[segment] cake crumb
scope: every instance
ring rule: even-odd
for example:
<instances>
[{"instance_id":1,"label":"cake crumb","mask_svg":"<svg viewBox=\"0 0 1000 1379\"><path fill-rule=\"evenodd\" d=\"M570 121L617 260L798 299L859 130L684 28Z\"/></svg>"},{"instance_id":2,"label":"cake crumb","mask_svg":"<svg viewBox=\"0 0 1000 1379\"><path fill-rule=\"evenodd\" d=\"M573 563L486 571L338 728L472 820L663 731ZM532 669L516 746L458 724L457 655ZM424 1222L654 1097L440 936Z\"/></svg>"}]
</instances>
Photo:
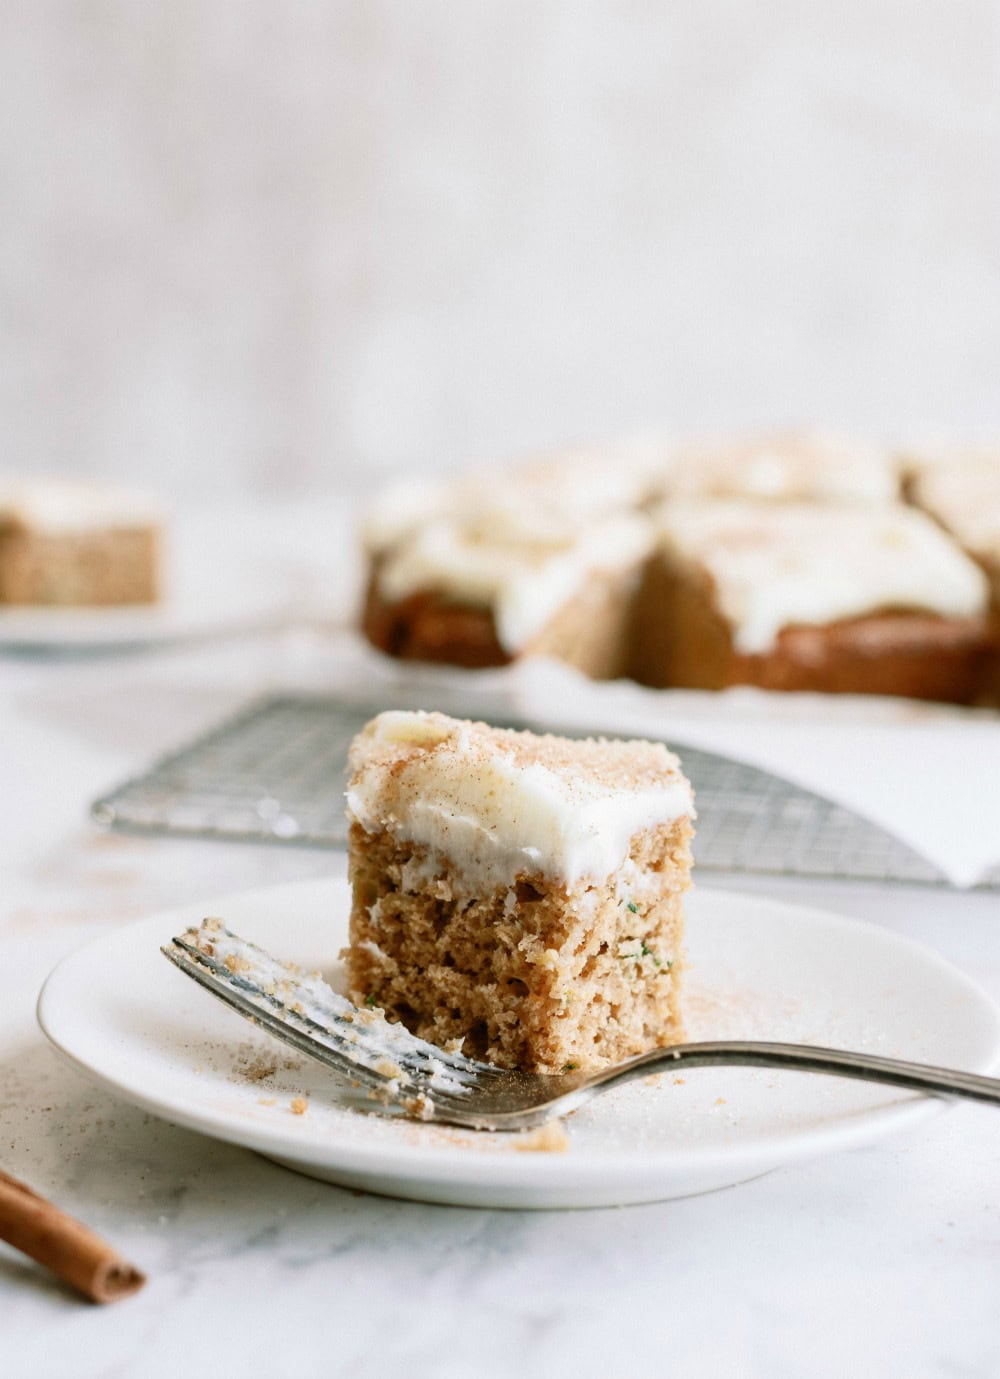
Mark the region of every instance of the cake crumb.
<instances>
[{"instance_id":1,"label":"cake crumb","mask_svg":"<svg viewBox=\"0 0 1000 1379\"><path fill-rule=\"evenodd\" d=\"M403 1099L402 1104L411 1116L420 1120L427 1121L431 1119L434 1113L434 1104L432 1099L424 1093L419 1093L415 1096Z\"/></svg>"},{"instance_id":2,"label":"cake crumb","mask_svg":"<svg viewBox=\"0 0 1000 1379\"><path fill-rule=\"evenodd\" d=\"M242 1078L249 1082L258 1082L266 1080L274 1076L279 1069L278 1060L265 1055L261 1055L255 1059L244 1058L236 1065L235 1070Z\"/></svg>"},{"instance_id":3,"label":"cake crumb","mask_svg":"<svg viewBox=\"0 0 1000 1379\"><path fill-rule=\"evenodd\" d=\"M297 1116L301 1116L305 1114L308 1108L308 1099L302 1096L296 1096L291 1100L290 1107L292 1114Z\"/></svg>"},{"instance_id":4,"label":"cake crumb","mask_svg":"<svg viewBox=\"0 0 1000 1379\"><path fill-rule=\"evenodd\" d=\"M518 1136L513 1142L514 1149L521 1152L567 1152L569 1148L569 1139L561 1120L553 1120L535 1129Z\"/></svg>"},{"instance_id":5,"label":"cake crumb","mask_svg":"<svg viewBox=\"0 0 1000 1379\"><path fill-rule=\"evenodd\" d=\"M721 1106L726 1104L726 1099L721 1097L716 1097L714 1104L717 1106Z\"/></svg>"},{"instance_id":6,"label":"cake crumb","mask_svg":"<svg viewBox=\"0 0 1000 1379\"><path fill-rule=\"evenodd\" d=\"M661 742L558 738L424 713L389 711L377 717L354 739L349 757L354 770L348 790L353 898L347 959L348 995L368 1020L386 1010L421 1040L503 1068L557 1074L609 1065L682 1036L677 975L682 964L683 895L689 883L692 804L689 785ZM420 820L455 820L426 839ZM605 837L605 818L615 820L615 838ZM450 899L441 899L441 882L447 881Z\"/></svg>"}]
</instances>

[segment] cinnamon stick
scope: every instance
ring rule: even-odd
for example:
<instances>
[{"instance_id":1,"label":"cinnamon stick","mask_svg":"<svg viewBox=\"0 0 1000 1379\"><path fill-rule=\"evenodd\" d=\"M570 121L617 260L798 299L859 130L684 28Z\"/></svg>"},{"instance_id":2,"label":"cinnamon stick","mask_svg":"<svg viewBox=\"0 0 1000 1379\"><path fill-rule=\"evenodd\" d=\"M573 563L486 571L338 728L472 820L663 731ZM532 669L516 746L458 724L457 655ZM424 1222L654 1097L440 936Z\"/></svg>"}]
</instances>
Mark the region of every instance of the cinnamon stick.
<instances>
[{"instance_id":1,"label":"cinnamon stick","mask_svg":"<svg viewBox=\"0 0 1000 1379\"><path fill-rule=\"evenodd\" d=\"M79 1222L36 1193L25 1184L0 1170L0 1238L37 1261L96 1303L112 1302L137 1292L145 1282L145 1276L119 1256L112 1247Z\"/></svg>"}]
</instances>

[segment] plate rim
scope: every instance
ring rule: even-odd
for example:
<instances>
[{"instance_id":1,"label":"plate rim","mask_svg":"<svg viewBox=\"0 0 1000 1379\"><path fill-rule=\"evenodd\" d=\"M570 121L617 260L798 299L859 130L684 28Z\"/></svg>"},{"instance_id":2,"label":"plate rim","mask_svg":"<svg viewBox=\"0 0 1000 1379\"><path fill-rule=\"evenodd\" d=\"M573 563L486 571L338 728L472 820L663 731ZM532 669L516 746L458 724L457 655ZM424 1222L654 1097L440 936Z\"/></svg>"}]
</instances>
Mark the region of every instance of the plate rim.
<instances>
[{"instance_id":1,"label":"plate rim","mask_svg":"<svg viewBox=\"0 0 1000 1379\"><path fill-rule=\"evenodd\" d=\"M431 1185L446 1182L457 1187L495 1187L492 1170L501 1170L501 1189L544 1192L549 1188L589 1190L606 1183L608 1165L623 1161L622 1151L588 1147L586 1155L511 1152L511 1146L471 1149L466 1145L365 1144L333 1140L332 1154L317 1160L313 1141L298 1142L284 1130L240 1121L189 1098L166 1100L133 1086L77 1054L59 1030L60 1008L52 1005L78 960L124 934L175 926L182 910L216 912L267 896L277 900L323 893L347 883L341 875L330 875L234 891L159 910L90 937L63 956L46 976L36 1001L36 1017L41 1031L61 1058L91 1081L142 1110L175 1125L283 1161L395 1182L405 1197L405 1181ZM665 1178L742 1164L734 1183L784 1165L867 1144L955 1106L955 1100L904 1092L897 1101L818 1128L783 1132L772 1140L683 1151L646 1149L629 1159L629 1176L645 1195L627 1200L658 1200L646 1194ZM992 1044L969 1070L988 1073L1000 1063L1000 1007L970 976L928 945L869 921L822 908L721 888L700 886L691 894L726 907L738 905L802 918L811 923L852 930L891 948L900 946L944 971L976 1000L978 1013L989 1021Z\"/></svg>"},{"instance_id":2,"label":"plate rim","mask_svg":"<svg viewBox=\"0 0 1000 1379\"><path fill-rule=\"evenodd\" d=\"M41 608L28 611L0 608L0 649L20 649L82 651L199 641L249 630L279 630L295 617L294 599L288 597L231 608L212 617L195 618L169 601L152 604L102 608L90 606L50 608L43 610L51 616L46 619ZM74 627L72 616L75 612L82 615L78 626Z\"/></svg>"},{"instance_id":3,"label":"plate rim","mask_svg":"<svg viewBox=\"0 0 1000 1379\"><path fill-rule=\"evenodd\" d=\"M163 645L181 641L198 641L250 630L278 630L297 618L299 601L291 580L276 570L268 578L230 549L217 553L217 563L240 589L236 597L229 591L218 597L219 583L209 575L204 577L203 599L187 581L195 572L190 556L179 560L176 550L164 569L160 594L153 602L126 604L0 604L0 650L22 649L80 651ZM247 588L244 571L249 568L255 571Z\"/></svg>"}]
</instances>

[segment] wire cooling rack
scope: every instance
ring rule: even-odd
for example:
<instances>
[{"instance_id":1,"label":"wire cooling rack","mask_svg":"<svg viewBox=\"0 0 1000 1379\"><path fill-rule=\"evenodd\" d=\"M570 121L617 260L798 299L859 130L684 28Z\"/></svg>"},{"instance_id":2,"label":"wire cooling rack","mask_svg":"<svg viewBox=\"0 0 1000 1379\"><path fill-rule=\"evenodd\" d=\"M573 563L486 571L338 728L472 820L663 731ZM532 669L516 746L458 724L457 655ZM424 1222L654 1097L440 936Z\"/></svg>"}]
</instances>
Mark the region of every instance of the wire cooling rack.
<instances>
[{"instance_id":1,"label":"wire cooling rack","mask_svg":"<svg viewBox=\"0 0 1000 1379\"><path fill-rule=\"evenodd\" d=\"M288 694L261 699L94 803L91 816L101 825L136 832L337 848L347 842L343 800L347 750L353 735L381 706L338 698ZM900 841L861 816L768 772L671 740L695 789L698 811L695 859L700 870L935 884L947 884L941 873ZM492 718L499 726L540 727L525 720ZM1000 888L1000 870L986 879L984 887ZM582 737L581 729L558 729L549 723L544 729Z\"/></svg>"}]
</instances>

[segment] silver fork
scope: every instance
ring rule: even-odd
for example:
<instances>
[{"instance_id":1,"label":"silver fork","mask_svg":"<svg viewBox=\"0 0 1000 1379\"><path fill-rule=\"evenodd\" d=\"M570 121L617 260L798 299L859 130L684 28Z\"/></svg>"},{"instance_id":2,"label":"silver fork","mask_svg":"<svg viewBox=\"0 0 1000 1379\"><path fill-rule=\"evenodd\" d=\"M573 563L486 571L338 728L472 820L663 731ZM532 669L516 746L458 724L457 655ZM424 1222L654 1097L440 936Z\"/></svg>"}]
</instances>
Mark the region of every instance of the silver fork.
<instances>
[{"instance_id":1,"label":"silver fork","mask_svg":"<svg viewBox=\"0 0 1000 1379\"><path fill-rule=\"evenodd\" d=\"M883 1083L921 1092L976 1099L1000 1105L1000 1079L865 1053L787 1043L720 1041L662 1047L607 1068L547 1075L504 1070L430 1044L410 1034L402 1025L387 1022L379 1008L361 1009L334 992L317 973L307 974L232 933L217 918L175 938L161 950L180 970L240 1014L300 1052L323 1063L387 1107L424 1120L491 1130L524 1130L574 1110L603 1090L661 1071L712 1065L741 1065L829 1074Z\"/></svg>"}]
</instances>

